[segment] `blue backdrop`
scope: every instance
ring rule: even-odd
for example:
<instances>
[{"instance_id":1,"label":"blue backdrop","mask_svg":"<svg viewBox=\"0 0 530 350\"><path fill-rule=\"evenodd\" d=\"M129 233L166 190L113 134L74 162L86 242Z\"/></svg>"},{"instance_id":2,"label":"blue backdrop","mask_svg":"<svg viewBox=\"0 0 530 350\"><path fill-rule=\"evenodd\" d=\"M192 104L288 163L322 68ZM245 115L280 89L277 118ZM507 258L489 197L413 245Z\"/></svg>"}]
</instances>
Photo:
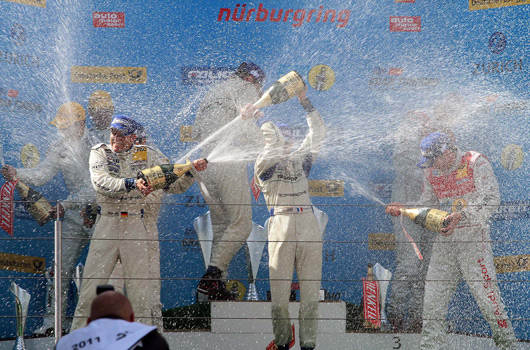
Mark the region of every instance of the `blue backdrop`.
<instances>
[{"instance_id":1,"label":"blue backdrop","mask_svg":"<svg viewBox=\"0 0 530 350\"><path fill-rule=\"evenodd\" d=\"M507 1L482 9L478 1L379 0L375 1L247 1L104 1L0 0L0 133L6 163L21 167L20 150L26 143L36 144L42 159L50 142L58 136L50 122L61 104L76 100L86 108L88 96L97 89L110 92L117 113L130 115L144 124L159 149L176 160L196 144L181 139L180 126L192 125L201 99L212 83L226 76L226 71L246 60L255 61L267 74L266 87L293 68L307 80L313 67L324 64L334 71L335 83L322 92L310 86L308 94L328 125L327 143L311 174L311 180L342 180L345 196L314 196L312 201L329 215L324 252L323 288L354 304L361 301L361 277L366 276L366 263L379 263L393 271L395 254L392 250L368 249L369 233L392 233L391 221L375 198L388 203L393 175L391 160L394 131L409 110L438 111L445 108L450 116L445 122L455 133L461 148L477 150L489 156L499 181L503 202L514 206L499 210L492 225L495 256L511 258L519 263L517 272L499 273L500 287L518 338L530 339L528 271L530 265L524 260L528 250L528 161L517 167L503 165L502 153L509 144L518 145L526 155L528 148L528 71L526 54L530 53L527 37L530 6ZM161 243L164 309L194 303L196 283L205 270L192 219L208 211L196 185L185 194L166 197L159 224ZM43 313L45 282L42 275L0 270L0 337L14 336L14 302L7 290L12 279L32 294L29 314L35 317ZM4 235L0 241L0 253L45 257L49 266L53 255L53 223L40 227L20 214L16 217L14 238ZM456 331L489 334L485 321L468 321L481 315L467 288L463 284L452 302L449 316ZM304 126L303 112L293 100L264 110L266 118ZM124 77L78 82L80 67L128 67ZM40 190L50 202L67 198L62 177L58 176ZM247 283L244 256L241 251L229 270L230 277ZM257 289L263 298L268 287L267 256L264 252ZM263 225L267 217L266 209L259 204L253 208L254 222ZM28 333L40 325L38 316L28 320ZM133 68L147 68L140 79ZM279 22L273 20L282 9L282 18Z\"/></svg>"}]
</instances>

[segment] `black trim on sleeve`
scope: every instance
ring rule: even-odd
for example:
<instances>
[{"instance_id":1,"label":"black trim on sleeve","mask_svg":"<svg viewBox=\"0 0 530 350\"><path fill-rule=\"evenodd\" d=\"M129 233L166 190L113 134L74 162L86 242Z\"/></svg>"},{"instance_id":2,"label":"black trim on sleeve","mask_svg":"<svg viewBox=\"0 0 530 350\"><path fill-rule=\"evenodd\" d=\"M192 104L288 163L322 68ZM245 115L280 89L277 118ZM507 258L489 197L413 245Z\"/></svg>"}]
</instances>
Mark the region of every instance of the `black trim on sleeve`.
<instances>
[{"instance_id":1,"label":"black trim on sleeve","mask_svg":"<svg viewBox=\"0 0 530 350\"><path fill-rule=\"evenodd\" d=\"M316 110L316 108L314 107L309 99L307 97L301 101L300 102L300 103L306 112L310 113Z\"/></svg>"}]
</instances>

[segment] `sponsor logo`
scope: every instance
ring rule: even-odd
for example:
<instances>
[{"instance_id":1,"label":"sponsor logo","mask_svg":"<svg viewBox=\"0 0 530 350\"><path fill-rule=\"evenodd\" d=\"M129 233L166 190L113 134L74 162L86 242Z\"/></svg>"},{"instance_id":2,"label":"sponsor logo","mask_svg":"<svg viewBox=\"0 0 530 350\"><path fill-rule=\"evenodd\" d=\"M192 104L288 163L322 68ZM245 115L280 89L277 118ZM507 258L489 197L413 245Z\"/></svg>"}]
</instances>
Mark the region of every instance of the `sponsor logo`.
<instances>
[{"instance_id":1,"label":"sponsor logo","mask_svg":"<svg viewBox=\"0 0 530 350\"><path fill-rule=\"evenodd\" d=\"M40 160L40 156L39 152L37 148L34 144L30 143L26 143L22 148L20 154L21 161L24 167L27 168L33 168L37 166L39 164Z\"/></svg>"},{"instance_id":2,"label":"sponsor logo","mask_svg":"<svg viewBox=\"0 0 530 350\"><path fill-rule=\"evenodd\" d=\"M465 210L468 206L468 205L466 200L462 198L458 198L454 200L451 207L451 211L454 212Z\"/></svg>"},{"instance_id":3,"label":"sponsor logo","mask_svg":"<svg viewBox=\"0 0 530 350\"><path fill-rule=\"evenodd\" d=\"M348 23L351 11L349 10L343 10L339 11L331 9L324 9L324 6L321 6L317 9L285 9L277 8L273 9L269 8L265 8L263 3L260 3L257 8L247 7L247 4L236 4L235 8L220 8L217 19L218 23L223 21L227 22L231 20L237 22L245 21L264 22L268 21L273 22L292 22L292 27L299 27L306 23L333 23L337 22L337 28L344 28Z\"/></svg>"},{"instance_id":4,"label":"sponsor logo","mask_svg":"<svg viewBox=\"0 0 530 350\"><path fill-rule=\"evenodd\" d=\"M4 183L0 190L0 197L1 201L0 204L1 214L0 223L0 227L5 231L11 236L13 236L14 220L14 208L13 204L14 192L16 185L16 181Z\"/></svg>"},{"instance_id":5,"label":"sponsor logo","mask_svg":"<svg viewBox=\"0 0 530 350\"><path fill-rule=\"evenodd\" d=\"M483 286L487 292L487 296L490 301L495 315L501 317L503 316L501 310L500 305L494 290L490 290L493 286L491 276L489 276L489 272L487 267L485 263L485 259L481 257L477 262L480 266L484 281ZM498 319L497 321L498 325L502 328L508 328L507 321L503 319Z\"/></svg>"},{"instance_id":6,"label":"sponsor logo","mask_svg":"<svg viewBox=\"0 0 530 350\"><path fill-rule=\"evenodd\" d=\"M344 182L341 180L309 180L309 192L310 196L331 197L344 197Z\"/></svg>"},{"instance_id":7,"label":"sponsor logo","mask_svg":"<svg viewBox=\"0 0 530 350\"><path fill-rule=\"evenodd\" d=\"M183 251L201 251L200 241L198 240L197 235L194 229L192 228L186 228L184 234L186 237L180 241L181 243L181 247Z\"/></svg>"},{"instance_id":8,"label":"sponsor logo","mask_svg":"<svg viewBox=\"0 0 530 350\"><path fill-rule=\"evenodd\" d=\"M390 233L368 233L368 250L395 250L396 240L394 234Z\"/></svg>"},{"instance_id":9,"label":"sponsor logo","mask_svg":"<svg viewBox=\"0 0 530 350\"><path fill-rule=\"evenodd\" d=\"M479 10L504 7L521 5L530 4L530 0L469 0L469 10Z\"/></svg>"},{"instance_id":10,"label":"sponsor logo","mask_svg":"<svg viewBox=\"0 0 530 350\"><path fill-rule=\"evenodd\" d=\"M439 78L406 75L403 68L389 68L375 67L372 71L372 75L369 81L369 87L374 89L383 90L398 90L421 89L428 89L437 87L439 82Z\"/></svg>"},{"instance_id":11,"label":"sponsor logo","mask_svg":"<svg viewBox=\"0 0 530 350\"><path fill-rule=\"evenodd\" d=\"M335 74L333 70L329 66L321 64L322 65L317 65L312 68L309 72L308 77L308 82L315 90L320 91L325 91L330 89L334 85L335 79Z\"/></svg>"},{"instance_id":12,"label":"sponsor logo","mask_svg":"<svg viewBox=\"0 0 530 350\"><path fill-rule=\"evenodd\" d=\"M22 54L2 49L0 49L0 64L10 64L19 66L30 67L34 67L38 68L40 65L40 61L39 57L34 55L28 54Z\"/></svg>"},{"instance_id":13,"label":"sponsor logo","mask_svg":"<svg viewBox=\"0 0 530 350\"><path fill-rule=\"evenodd\" d=\"M0 96L5 96L15 98L19 97L18 96L18 90L13 89L9 89L0 87Z\"/></svg>"},{"instance_id":14,"label":"sponsor logo","mask_svg":"<svg viewBox=\"0 0 530 350\"><path fill-rule=\"evenodd\" d=\"M45 8L46 6L46 0L4 0L6 1L18 3L22 4L27 5Z\"/></svg>"},{"instance_id":15,"label":"sponsor logo","mask_svg":"<svg viewBox=\"0 0 530 350\"><path fill-rule=\"evenodd\" d=\"M83 66L71 66L71 81L74 83L110 83L133 84L144 84L147 80L147 67L105 67Z\"/></svg>"},{"instance_id":16,"label":"sponsor logo","mask_svg":"<svg viewBox=\"0 0 530 350\"><path fill-rule=\"evenodd\" d=\"M192 142L194 141L192 135L192 125L181 125L180 128L180 141L183 142Z\"/></svg>"},{"instance_id":17,"label":"sponsor logo","mask_svg":"<svg viewBox=\"0 0 530 350\"><path fill-rule=\"evenodd\" d=\"M372 324L369 326L376 328L381 327L380 300L379 290L379 286L378 281L367 280L365 277L362 278L363 288L364 317L367 324Z\"/></svg>"},{"instance_id":18,"label":"sponsor logo","mask_svg":"<svg viewBox=\"0 0 530 350\"><path fill-rule=\"evenodd\" d=\"M202 67L183 66L181 69L181 81L183 85L208 85L216 83L222 81L227 80L231 74L233 74L236 69L235 67Z\"/></svg>"},{"instance_id":19,"label":"sponsor logo","mask_svg":"<svg viewBox=\"0 0 530 350\"><path fill-rule=\"evenodd\" d=\"M491 51L495 54L499 54L503 52L506 47L507 42L506 37L503 33L499 32L494 32L490 37L488 41L488 45Z\"/></svg>"},{"instance_id":20,"label":"sponsor logo","mask_svg":"<svg viewBox=\"0 0 530 350\"><path fill-rule=\"evenodd\" d=\"M522 165L524 157L524 153L522 149L519 145L510 144L503 149L501 156L501 163L507 170L512 171L518 169Z\"/></svg>"},{"instance_id":21,"label":"sponsor logo","mask_svg":"<svg viewBox=\"0 0 530 350\"><path fill-rule=\"evenodd\" d=\"M498 221L520 219L530 218L530 202L526 201L513 201L509 202L502 202L497 210L491 215L491 220Z\"/></svg>"},{"instance_id":22,"label":"sponsor logo","mask_svg":"<svg viewBox=\"0 0 530 350\"><path fill-rule=\"evenodd\" d=\"M125 27L125 12L93 12L93 27L114 28L121 28Z\"/></svg>"},{"instance_id":23,"label":"sponsor logo","mask_svg":"<svg viewBox=\"0 0 530 350\"><path fill-rule=\"evenodd\" d=\"M325 294L322 296L322 300L331 302L332 301L340 301L342 293L340 292L328 292L328 291L324 289L325 290L319 290Z\"/></svg>"},{"instance_id":24,"label":"sponsor logo","mask_svg":"<svg viewBox=\"0 0 530 350\"><path fill-rule=\"evenodd\" d=\"M493 94L485 97L484 102L480 108L477 111L478 114L485 115L493 117L497 117L516 116L526 113L530 105L530 100L511 100L505 101L499 98L498 94Z\"/></svg>"},{"instance_id":25,"label":"sponsor logo","mask_svg":"<svg viewBox=\"0 0 530 350\"><path fill-rule=\"evenodd\" d=\"M41 103L30 101L26 101L18 98L19 90L12 89L8 89L0 88L0 111L6 112L5 111L17 113L40 113L43 107Z\"/></svg>"},{"instance_id":26,"label":"sponsor logo","mask_svg":"<svg viewBox=\"0 0 530 350\"><path fill-rule=\"evenodd\" d=\"M36 257L4 253L0 253L0 269L4 270L22 272L32 273L37 274L45 274L45 258L41 257Z\"/></svg>"},{"instance_id":27,"label":"sponsor logo","mask_svg":"<svg viewBox=\"0 0 530 350\"><path fill-rule=\"evenodd\" d=\"M523 58L519 59L513 59L502 61L493 61L478 63L473 63L473 75L482 75L512 73L519 73L523 71Z\"/></svg>"},{"instance_id":28,"label":"sponsor logo","mask_svg":"<svg viewBox=\"0 0 530 350\"><path fill-rule=\"evenodd\" d=\"M16 23L11 26L10 31L9 30L11 40L16 44L20 46L24 44L26 40L26 32L23 26L17 23Z\"/></svg>"},{"instance_id":29,"label":"sponsor logo","mask_svg":"<svg viewBox=\"0 0 530 350\"><path fill-rule=\"evenodd\" d=\"M421 16L391 16L389 22L389 27L391 32L421 32Z\"/></svg>"},{"instance_id":30,"label":"sponsor logo","mask_svg":"<svg viewBox=\"0 0 530 350\"><path fill-rule=\"evenodd\" d=\"M525 272L530 271L530 255L514 255L512 256L504 256L494 257L494 263L497 273L502 273Z\"/></svg>"}]
</instances>

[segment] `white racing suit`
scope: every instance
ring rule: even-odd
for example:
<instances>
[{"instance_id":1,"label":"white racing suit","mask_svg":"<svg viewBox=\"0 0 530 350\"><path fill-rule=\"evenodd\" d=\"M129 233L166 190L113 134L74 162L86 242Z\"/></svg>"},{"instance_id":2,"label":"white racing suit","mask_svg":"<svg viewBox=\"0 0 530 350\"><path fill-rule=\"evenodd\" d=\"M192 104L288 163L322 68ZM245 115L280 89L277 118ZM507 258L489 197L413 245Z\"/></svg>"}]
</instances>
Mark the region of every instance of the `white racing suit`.
<instances>
[{"instance_id":1,"label":"white racing suit","mask_svg":"<svg viewBox=\"0 0 530 350\"><path fill-rule=\"evenodd\" d=\"M386 311L389 320L395 332L412 331L417 332L421 329L425 280L432 250L432 242L436 234L427 230L407 219L392 218L396 242L396 265L391 284L391 290ZM409 113L396 132L397 137L393 155L393 164L395 172L395 176L392 186L391 202L398 202L407 205L418 203L422 194L424 174L422 169L416 165L422 155L418 146L424 136L422 125L421 115L417 113ZM403 227L415 241L423 257L423 261L418 258L413 247L404 233Z\"/></svg>"},{"instance_id":2,"label":"white racing suit","mask_svg":"<svg viewBox=\"0 0 530 350\"><path fill-rule=\"evenodd\" d=\"M138 171L158 165L169 163L168 159L160 152L148 146L134 145L130 150L120 153L114 153L108 145L101 144L92 148L90 155L90 168L91 180L96 193L99 212L83 275L82 290L76 310L72 329L77 329L85 325L89 312L91 302L96 295L96 285L107 284L118 258L122 264L128 296L139 321L149 324L153 323L151 316L151 307L152 277L150 273L149 255L150 243L147 225L144 219L145 198L137 188L126 188L126 178L136 178ZM173 193L182 193L195 182L191 176L183 175L165 191Z\"/></svg>"},{"instance_id":3,"label":"white racing suit","mask_svg":"<svg viewBox=\"0 0 530 350\"><path fill-rule=\"evenodd\" d=\"M157 326L159 333L163 333L163 320L162 315L161 292L160 258L159 237L157 227L159 214L164 192L161 190L157 190L145 198L143 221L146 227L148 237L149 273L151 281L151 287L148 291L150 296L151 304L151 315L153 322L152 324ZM116 291L124 293L124 280L123 267L120 261L118 261L109 279L109 284L114 286Z\"/></svg>"},{"instance_id":4,"label":"white racing suit","mask_svg":"<svg viewBox=\"0 0 530 350\"><path fill-rule=\"evenodd\" d=\"M444 173L431 168L425 171L425 187L421 202L425 204L440 203L440 209L450 212L460 211L463 217L452 235L445 237L439 233L435 239L425 287L422 340L420 349L441 349L444 343L446 319L448 311L448 305L454 294L458 284L462 279L466 281L484 317L490 325L496 345L503 349L513 349L515 339L513 329L504 307L497 281L491 245L488 220L500 203L500 195L497 181L488 159L479 153L472 151L464 153L458 150L454 168Z\"/></svg>"},{"instance_id":5,"label":"white racing suit","mask_svg":"<svg viewBox=\"0 0 530 350\"><path fill-rule=\"evenodd\" d=\"M290 317L288 308L292 277L295 267L300 285L300 310L299 314L300 336L300 346L314 348L316 344L318 308L318 293L321 285L322 263L322 235L316 218L312 210L307 177L325 137L325 125L319 113L311 107L307 116L309 131L301 146L291 154L285 154L283 137L279 129L271 122L264 123L261 128L264 135L266 144L255 164L255 181L262 190L270 213L268 239L269 265L272 321L276 345L285 345L291 341Z\"/></svg>"},{"instance_id":6,"label":"white racing suit","mask_svg":"<svg viewBox=\"0 0 530 350\"><path fill-rule=\"evenodd\" d=\"M66 209L62 225L62 311L64 316L67 308L67 296L71 280L74 275L75 268L82 250L88 242L90 229L85 227L80 213L93 197L93 191L89 179L88 161L91 145L85 129L84 136L77 140L64 136L52 143L47 152L46 157L36 168L24 168L16 169L18 178L23 182L32 186L41 186L52 180L57 173L61 172L69 194L67 199L60 204ZM42 331L54 327L54 301L53 296L49 296L47 300Z\"/></svg>"},{"instance_id":7,"label":"white racing suit","mask_svg":"<svg viewBox=\"0 0 530 350\"><path fill-rule=\"evenodd\" d=\"M202 148L202 156L208 159L213 151L221 151L224 156L234 156L234 160L218 162L213 159L206 170L200 173L201 187L201 192L209 206L213 233L214 234L209 265L226 272L232 259L246 241L252 229L252 218L251 197L248 178L247 167L248 162L255 159L261 150L262 144L262 135L254 121L246 120L240 120L206 141ZM200 106L193 129L193 137L194 141L202 142L231 122L240 114L240 109L249 103L255 103L258 99L258 92L254 86L234 75L226 81L215 86L207 93ZM208 190L206 194L204 187Z\"/></svg>"}]
</instances>

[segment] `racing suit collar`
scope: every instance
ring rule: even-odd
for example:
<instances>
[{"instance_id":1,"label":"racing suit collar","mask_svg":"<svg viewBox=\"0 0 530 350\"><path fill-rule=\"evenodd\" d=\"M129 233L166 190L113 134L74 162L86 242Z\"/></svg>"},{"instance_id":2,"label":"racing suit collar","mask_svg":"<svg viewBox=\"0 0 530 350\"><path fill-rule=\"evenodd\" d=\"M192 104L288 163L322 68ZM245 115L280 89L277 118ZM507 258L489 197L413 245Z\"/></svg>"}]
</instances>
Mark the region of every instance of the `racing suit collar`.
<instances>
[{"instance_id":1,"label":"racing suit collar","mask_svg":"<svg viewBox=\"0 0 530 350\"><path fill-rule=\"evenodd\" d=\"M464 152L462 152L458 147L456 150L456 155L454 164L452 165L450 169L442 173L448 174L453 172L456 170L457 170L461 163L462 159L463 155L464 157Z\"/></svg>"}]
</instances>

